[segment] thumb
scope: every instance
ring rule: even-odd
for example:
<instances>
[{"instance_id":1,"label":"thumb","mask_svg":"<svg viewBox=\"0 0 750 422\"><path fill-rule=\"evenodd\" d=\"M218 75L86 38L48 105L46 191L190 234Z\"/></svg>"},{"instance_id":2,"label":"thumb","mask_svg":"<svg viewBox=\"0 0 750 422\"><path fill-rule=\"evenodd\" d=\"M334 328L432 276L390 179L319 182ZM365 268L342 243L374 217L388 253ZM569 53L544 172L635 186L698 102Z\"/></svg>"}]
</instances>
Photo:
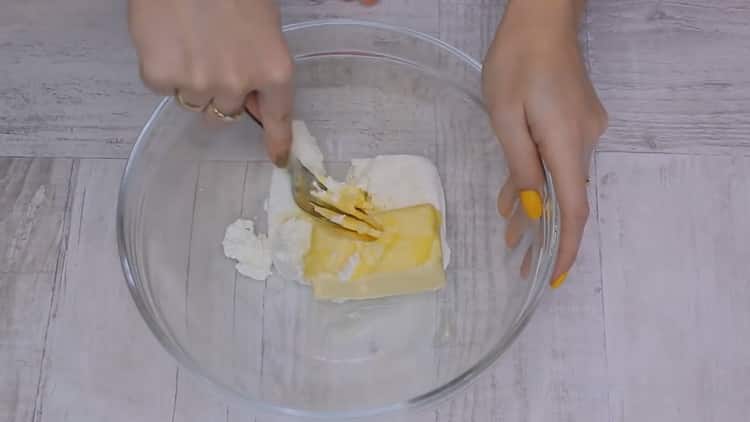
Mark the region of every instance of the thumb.
<instances>
[{"instance_id":1,"label":"thumb","mask_svg":"<svg viewBox=\"0 0 750 422\"><path fill-rule=\"evenodd\" d=\"M511 179L518 190L520 202L527 216L534 221L542 216L543 206L541 190L544 185L545 180L537 148L531 137L523 110L515 112L505 111L501 113L494 113L491 119L493 127L502 145L508 164Z\"/></svg>"},{"instance_id":2,"label":"thumb","mask_svg":"<svg viewBox=\"0 0 750 422\"><path fill-rule=\"evenodd\" d=\"M287 162L292 140L291 120L293 99L291 84L284 84L270 87L258 92L257 99L257 106L264 129L264 141L270 158L276 165L281 167L285 166ZM252 105L248 105L248 108L252 109Z\"/></svg>"}]
</instances>

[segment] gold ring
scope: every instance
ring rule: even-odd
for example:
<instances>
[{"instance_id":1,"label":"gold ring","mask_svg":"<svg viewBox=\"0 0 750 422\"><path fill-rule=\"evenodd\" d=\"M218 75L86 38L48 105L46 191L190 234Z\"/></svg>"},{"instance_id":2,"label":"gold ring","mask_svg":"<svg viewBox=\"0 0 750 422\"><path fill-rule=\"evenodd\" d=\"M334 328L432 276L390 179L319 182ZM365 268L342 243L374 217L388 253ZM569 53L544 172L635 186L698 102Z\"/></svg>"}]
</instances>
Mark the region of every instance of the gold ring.
<instances>
[{"instance_id":1,"label":"gold ring","mask_svg":"<svg viewBox=\"0 0 750 422\"><path fill-rule=\"evenodd\" d=\"M180 105L184 108L189 111L198 112L202 112L206 106L204 106L193 104L185 100L181 95L178 88L176 88L174 95Z\"/></svg>"},{"instance_id":2,"label":"gold ring","mask_svg":"<svg viewBox=\"0 0 750 422\"><path fill-rule=\"evenodd\" d=\"M242 110L239 111L233 114L228 114L223 112L216 107L212 100L209 104L209 107L215 117L224 122L232 122L238 119L242 114Z\"/></svg>"}]
</instances>

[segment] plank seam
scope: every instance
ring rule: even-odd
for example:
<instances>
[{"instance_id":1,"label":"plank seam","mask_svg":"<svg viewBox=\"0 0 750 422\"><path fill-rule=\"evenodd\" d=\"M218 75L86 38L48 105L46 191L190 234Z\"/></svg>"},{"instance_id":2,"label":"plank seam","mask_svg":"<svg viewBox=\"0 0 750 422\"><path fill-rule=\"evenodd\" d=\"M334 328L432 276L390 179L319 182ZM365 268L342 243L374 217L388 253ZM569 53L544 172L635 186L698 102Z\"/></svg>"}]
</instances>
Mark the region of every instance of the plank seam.
<instances>
[{"instance_id":1,"label":"plank seam","mask_svg":"<svg viewBox=\"0 0 750 422\"><path fill-rule=\"evenodd\" d=\"M57 305L57 299L58 285L62 283L61 278L64 277L66 253L69 239L70 223L73 197L75 184L77 183L78 169L79 160L73 160L71 163L68 181L68 189L66 197L61 240L57 258L55 266L48 315L44 330L42 351L40 359L40 365L39 374L36 387L32 417L32 422L35 422L41 419L43 412L42 396L45 383L45 363L47 354L49 330L55 315L55 309Z\"/></svg>"}]
</instances>

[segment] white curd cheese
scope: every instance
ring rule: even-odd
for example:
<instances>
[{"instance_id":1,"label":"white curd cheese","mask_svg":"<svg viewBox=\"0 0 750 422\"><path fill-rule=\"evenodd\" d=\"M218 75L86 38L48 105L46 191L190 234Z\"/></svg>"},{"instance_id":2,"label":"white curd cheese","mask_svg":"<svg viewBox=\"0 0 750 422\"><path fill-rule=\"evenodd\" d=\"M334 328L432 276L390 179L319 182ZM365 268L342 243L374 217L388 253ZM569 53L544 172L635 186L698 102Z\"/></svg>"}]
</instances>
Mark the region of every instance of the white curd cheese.
<instances>
[{"instance_id":1,"label":"white curd cheese","mask_svg":"<svg viewBox=\"0 0 750 422\"><path fill-rule=\"evenodd\" d=\"M271 268L272 260L267 236L263 234L256 235L253 220L238 219L226 228L225 236L222 243L225 255L229 258L237 260L236 268L238 272L250 278L257 280L265 280L271 273Z\"/></svg>"},{"instance_id":2,"label":"white curd cheese","mask_svg":"<svg viewBox=\"0 0 750 422\"><path fill-rule=\"evenodd\" d=\"M347 181L370 193L375 206L380 209L394 209L408 207L425 203L433 205L441 213L441 231L443 267L447 268L450 258L450 249L446 240L446 209L445 198L440 177L437 169L431 161L425 157L413 155L380 155L373 158L363 159L354 159L347 175Z\"/></svg>"}]
</instances>

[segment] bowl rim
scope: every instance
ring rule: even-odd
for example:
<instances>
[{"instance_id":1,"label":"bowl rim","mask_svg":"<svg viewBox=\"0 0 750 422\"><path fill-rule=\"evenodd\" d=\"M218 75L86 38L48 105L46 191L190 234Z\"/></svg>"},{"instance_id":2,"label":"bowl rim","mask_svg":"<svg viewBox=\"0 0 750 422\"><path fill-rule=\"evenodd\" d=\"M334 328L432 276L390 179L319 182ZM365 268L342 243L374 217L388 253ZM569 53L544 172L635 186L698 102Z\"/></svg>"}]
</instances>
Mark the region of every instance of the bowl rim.
<instances>
[{"instance_id":1,"label":"bowl rim","mask_svg":"<svg viewBox=\"0 0 750 422\"><path fill-rule=\"evenodd\" d=\"M134 164L143 153L148 136L164 109L173 101L173 97L164 97L156 107L139 133L127 160L120 183L115 217L118 252L123 273L132 298L141 316L160 344L176 361L178 365L187 368L200 379L213 385L238 404L260 412L313 419L336 419L365 418L403 411L419 410L433 407L469 386L498 361L501 355L514 343L528 323L542 298L553 269L555 259L539 259L534 273L540 276L535 280L528 280L533 284L527 298L515 320L510 324L508 332L474 364L448 381L419 395L386 405L359 410L329 411L324 412L281 406L245 396L214 378L204 373L190 355L180 346L166 324L161 324L158 310L151 304L142 290L143 285L138 275L137 269L131 261L125 226L125 203L127 186L134 172ZM371 21L350 19L322 19L284 25L282 29L283 33L323 26L344 26L363 27L389 31L419 39L446 51L481 73L482 65L468 54L437 38L422 32L394 25ZM559 245L559 209L550 175L545 167L545 195L548 205L541 223L544 231L542 253L546 249L551 257L556 257Z\"/></svg>"}]
</instances>

